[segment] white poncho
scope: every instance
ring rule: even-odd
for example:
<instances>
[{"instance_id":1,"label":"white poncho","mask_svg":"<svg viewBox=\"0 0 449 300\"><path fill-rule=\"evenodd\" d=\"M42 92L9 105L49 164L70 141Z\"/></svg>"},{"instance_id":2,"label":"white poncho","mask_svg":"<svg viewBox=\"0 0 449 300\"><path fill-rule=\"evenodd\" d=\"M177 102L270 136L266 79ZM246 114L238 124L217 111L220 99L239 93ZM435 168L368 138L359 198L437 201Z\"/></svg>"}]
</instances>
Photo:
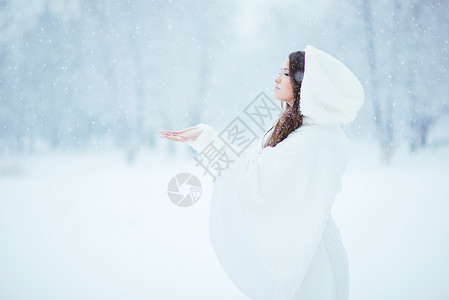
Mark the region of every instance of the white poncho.
<instances>
[{"instance_id":1,"label":"white poncho","mask_svg":"<svg viewBox=\"0 0 449 300\"><path fill-rule=\"evenodd\" d=\"M339 109L317 103L319 99L310 87L305 86L307 93L301 93L301 101L310 102L306 107L312 107L313 118L305 117L304 125L294 131L275 147L261 148L261 139L250 149L246 150L217 177L211 198L210 236L213 247L222 266L233 283L251 299L348 300L348 270L346 254L337 228L330 215L334 200L341 187L341 180L348 160L349 144L338 123L353 119L363 100L363 93L352 93L359 98L350 109L342 108L332 119L332 113ZM308 45L306 49L306 66L303 84L315 80L312 76L317 64L330 58L327 54ZM217 145L224 145L216 130L208 125L200 124L203 131L197 139L189 143L198 153L212 141ZM320 114L319 107L326 111ZM343 69L344 76L349 70ZM307 110L302 113L307 116Z\"/></svg>"}]
</instances>

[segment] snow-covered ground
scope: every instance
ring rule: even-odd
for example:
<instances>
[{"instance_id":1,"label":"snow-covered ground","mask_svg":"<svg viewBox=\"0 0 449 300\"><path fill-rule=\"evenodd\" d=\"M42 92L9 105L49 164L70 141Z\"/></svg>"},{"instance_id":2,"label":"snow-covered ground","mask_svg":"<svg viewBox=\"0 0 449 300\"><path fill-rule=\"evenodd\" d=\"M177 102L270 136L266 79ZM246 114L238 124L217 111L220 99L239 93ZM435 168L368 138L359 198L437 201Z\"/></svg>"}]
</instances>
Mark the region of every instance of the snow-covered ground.
<instances>
[{"instance_id":1,"label":"snow-covered ground","mask_svg":"<svg viewBox=\"0 0 449 300\"><path fill-rule=\"evenodd\" d=\"M192 152L185 151L175 158L153 152L141 153L133 164L128 164L121 153L99 153L52 154L0 159L0 299L247 299L229 280L214 255L208 236L209 198L211 193L212 183L195 164ZM412 156L404 151L397 154L390 166L379 164L375 145L369 144L354 144L354 157L346 172L343 189L335 203L333 215L340 229L350 260L352 300L449 299L449 149L426 150ZM178 207L169 200L167 190L168 181L175 175L183 172L191 172L199 177L203 185L203 193L197 203L190 207Z\"/></svg>"},{"instance_id":2,"label":"snow-covered ground","mask_svg":"<svg viewBox=\"0 0 449 300\"><path fill-rule=\"evenodd\" d=\"M378 164L376 148L369 148L364 145L354 145L355 154L344 178L344 186L334 206L334 216L341 229L342 237L347 248L350 261L351 279L351 300L388 300L449 299L449 148L423 151L412 156L404 151L399 151L390 167Z\"/></svg>"}]
</instances>

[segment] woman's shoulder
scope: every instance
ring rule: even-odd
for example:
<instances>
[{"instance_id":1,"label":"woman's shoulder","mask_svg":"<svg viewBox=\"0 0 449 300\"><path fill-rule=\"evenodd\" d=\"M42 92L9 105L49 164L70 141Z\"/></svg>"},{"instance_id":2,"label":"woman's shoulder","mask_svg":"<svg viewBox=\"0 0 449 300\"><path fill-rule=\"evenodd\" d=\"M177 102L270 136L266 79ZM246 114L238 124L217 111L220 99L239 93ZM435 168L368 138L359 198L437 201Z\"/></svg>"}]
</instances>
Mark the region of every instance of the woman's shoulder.
<instances>
[{"instance_id":1,"label":"woman's shoulder","mask_svg":"<svg viewBox=\"0 0 449 300\"><path fill-rule=\"evenodd\" d=\"M303 125L291 132L285 140L278 144L278 146L284 146L281 148L298 149L310 149L312 150L317 147L322 147L331 151L334 147L341 148L345 148L349 147L349 141L339 125L335 124L326 125L315 124L311 125Z\"/></svg>"},{"instance_id":2,"label":"woman's shoulder","mask_svg":"<svg viewBox=\"0 0 449 300\"><path fill-rule=\"evenodd\" d=\"M291 132L289 136L296 137L310 137L321 138L325 136L337 138L341 138L345 139L346 137L339 124L306 124L302 125L295 130Z\"/></svg>"}]
</instances>

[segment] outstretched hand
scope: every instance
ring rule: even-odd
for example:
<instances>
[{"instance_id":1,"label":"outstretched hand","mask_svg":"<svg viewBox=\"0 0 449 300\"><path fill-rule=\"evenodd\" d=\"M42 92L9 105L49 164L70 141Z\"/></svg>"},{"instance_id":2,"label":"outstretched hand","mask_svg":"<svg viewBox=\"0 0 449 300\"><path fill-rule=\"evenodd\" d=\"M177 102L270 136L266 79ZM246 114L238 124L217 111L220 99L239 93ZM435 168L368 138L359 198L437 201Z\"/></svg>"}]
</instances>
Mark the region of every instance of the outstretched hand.
<instances>
[{"instance_id":1,"label":"outstretched hand","mask_svg":"<svg viewBox=\"0 0 449 300\"><path fill-rule=\"evenodd\" d=\"M160 134L161 138L165 138L173 141L184 142L188 142L196 140L197 137L201 134L202 130L198 125L190 127L189 127L180 131L158 131L159 135Z\"/></svg>"}]
</instances>

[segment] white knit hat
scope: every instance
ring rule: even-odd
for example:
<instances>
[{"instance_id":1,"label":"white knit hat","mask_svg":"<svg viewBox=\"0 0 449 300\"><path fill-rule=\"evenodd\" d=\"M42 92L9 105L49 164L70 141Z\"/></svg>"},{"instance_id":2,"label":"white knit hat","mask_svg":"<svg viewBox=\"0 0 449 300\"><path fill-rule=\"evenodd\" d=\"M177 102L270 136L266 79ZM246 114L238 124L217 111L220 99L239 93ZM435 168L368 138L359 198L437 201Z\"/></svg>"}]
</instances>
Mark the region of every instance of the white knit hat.
<instances>
[{"instance_id":1,"label":"white knit hat","mask_svg":"<svg viewBox=\"0 0 449 300\"><path fill-rule=\"evenodd\" d=\"M355 119L357 112L364 102L364 92L362 86L354 74L340 61L323 51L308 45L305 49L305 68L300 95L300 110L302 114L314 123L319 124L345 123L350 122Z\"/></svg>"}]
</instances>

